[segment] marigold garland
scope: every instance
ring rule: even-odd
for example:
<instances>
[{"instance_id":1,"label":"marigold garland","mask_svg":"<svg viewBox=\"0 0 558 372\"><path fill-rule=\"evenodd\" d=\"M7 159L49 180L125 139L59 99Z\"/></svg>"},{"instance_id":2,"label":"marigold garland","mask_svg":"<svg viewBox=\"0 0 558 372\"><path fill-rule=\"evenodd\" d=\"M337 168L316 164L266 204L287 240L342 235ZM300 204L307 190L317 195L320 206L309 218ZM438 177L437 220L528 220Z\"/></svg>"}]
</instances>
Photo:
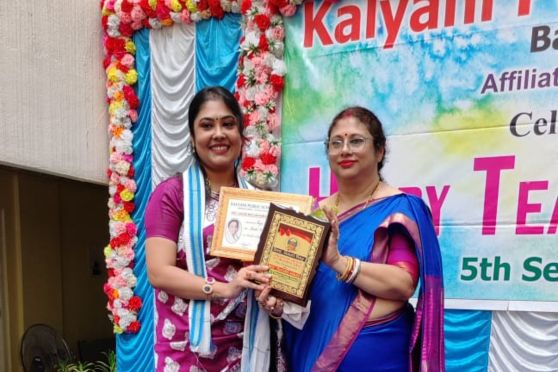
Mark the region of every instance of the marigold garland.
<instances>
[{"instance_id":1,"label":"marigold garland","mask_svg":"<svg viewBox=\"0 0 558 372\"><path fill-rule=\"evenodd\" d=\"M137 109L140 103L132 86L137 82L137 72L134 68L135 46L131 38L134 32L145 27L156 29L176 23L188 24L213 17L221 19L226 12L243 13L242 25L244 33L240 43L241 53L239 63L236 96L243 110L245 121L245 136L250 140L244 149L241 171L251 182L263 188L276 188L278 184L278 166L281 152L280 139L279 99L284 85L286 67L283 61L284 43L284 29L281 15L288 16L295 14L296 8L303 0L246 0L242 1L218 0L101 0L103 36L105 56L103 63L107 76L106 86L109 116L110 152L109 168L107 172L109 183L109 219L110 241L104 250L108 276L104 291L108 298L107 308L116 333L137 333L141 327L137 317L143 302L133 292L137 279L133 272L134 262L134 248L137 241L137 228L130 215L133 211L136 188L134 177L132 137L131 127L138 117Z\"/></svg>"}]
</instances>

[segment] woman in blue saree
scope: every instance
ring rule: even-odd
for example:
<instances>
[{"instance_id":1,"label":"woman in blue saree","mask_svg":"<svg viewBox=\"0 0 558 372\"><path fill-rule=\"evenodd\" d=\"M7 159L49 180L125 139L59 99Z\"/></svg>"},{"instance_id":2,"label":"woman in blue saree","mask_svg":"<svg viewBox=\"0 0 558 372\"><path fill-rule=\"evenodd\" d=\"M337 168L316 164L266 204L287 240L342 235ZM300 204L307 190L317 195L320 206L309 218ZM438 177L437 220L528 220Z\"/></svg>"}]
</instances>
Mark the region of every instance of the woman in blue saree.
<instances>
[{"instance_id":1,"label":"woman in blue saree","mask_svg":"<svg viewBox=\"0 0 558 372\"><path fill-rule=\"evenodd\" d=\"M326 145L329 162L338 182L338 192L323 200L321 205L332 225L332 232L311 288L311 311L301 330L284 321L284 345L290 371L444 371L443 320L443 288L440 252L429 209L419 198L405 194L383 182L380 175L385 153L385 136L380 122L372 112L362 107L352 107L344 110L335 117L329 129ZM421 281L416 310L407 302Z\"/></svg>"}]
</instances>

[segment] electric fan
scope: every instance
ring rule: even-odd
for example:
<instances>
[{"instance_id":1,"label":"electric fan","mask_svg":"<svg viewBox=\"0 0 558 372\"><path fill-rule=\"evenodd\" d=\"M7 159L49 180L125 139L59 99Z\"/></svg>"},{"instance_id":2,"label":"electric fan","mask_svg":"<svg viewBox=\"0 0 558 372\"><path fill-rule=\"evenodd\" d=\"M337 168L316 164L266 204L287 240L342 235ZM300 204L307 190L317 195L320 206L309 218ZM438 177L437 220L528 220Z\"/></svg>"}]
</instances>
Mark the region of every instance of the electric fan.
<instances>
[{"instance_id":1,"label":"electric fan","mask_svg":"<svg viewBox=\"0 0 558 372\"><path fill-rule=\"evenodd\" d=\"M22 338L20 352L22 362L25 372L52 372L56 371L56 367L62 362L68 362L72 360L72 355L67 344L61 336L50 326L43 324L36 324L29 327L25 332Z\"/></svg>"}]
</instances>

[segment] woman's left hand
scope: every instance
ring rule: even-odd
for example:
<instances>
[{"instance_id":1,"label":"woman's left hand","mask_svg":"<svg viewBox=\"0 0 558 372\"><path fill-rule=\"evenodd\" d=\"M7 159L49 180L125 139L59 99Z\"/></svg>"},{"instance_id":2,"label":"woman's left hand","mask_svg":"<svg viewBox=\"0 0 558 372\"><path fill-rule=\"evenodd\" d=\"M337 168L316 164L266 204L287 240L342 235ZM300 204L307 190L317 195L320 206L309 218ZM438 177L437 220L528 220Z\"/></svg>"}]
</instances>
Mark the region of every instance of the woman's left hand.
<instances>
[{"instance_id":1,"label":"woman's left hand","mask_svg":"<svg viewBox=\"0 0 558 372\"><path fill-rule=\"evenodd\" d=\"M336 271L341 271L340 267L345 267L345 263L343 263L343 258L340 254L338 249L339 227L339 222L336 214L327 206L323 208L323 209L331 225L331 229L327 246L324 249L322 257L322 261L331 268Z\"/></svg>"}]
</instances>

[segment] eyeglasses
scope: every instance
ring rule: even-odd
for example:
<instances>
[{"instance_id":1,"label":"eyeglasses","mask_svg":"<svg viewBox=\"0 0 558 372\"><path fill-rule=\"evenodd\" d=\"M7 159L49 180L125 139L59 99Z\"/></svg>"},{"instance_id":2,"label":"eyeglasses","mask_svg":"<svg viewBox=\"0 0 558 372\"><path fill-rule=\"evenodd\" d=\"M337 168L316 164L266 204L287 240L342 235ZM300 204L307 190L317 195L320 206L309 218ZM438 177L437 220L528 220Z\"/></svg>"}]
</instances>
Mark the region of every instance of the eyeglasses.
<instances>
[{"instance_id":1,"label":"eyeglasses","mask_svg":"<svg viewBox=\"0 0 558 372\"><path fill-rule=\"evenodd\" d=\"M355 137L347 139L347 146L350 151L357 152L363 149L367 140L373 140L373 137ZM341 138L335 138L325 142L326 148L330 153L336 153L341 152L345 145L345 141Z\"/></svg>"}]
</instances>

